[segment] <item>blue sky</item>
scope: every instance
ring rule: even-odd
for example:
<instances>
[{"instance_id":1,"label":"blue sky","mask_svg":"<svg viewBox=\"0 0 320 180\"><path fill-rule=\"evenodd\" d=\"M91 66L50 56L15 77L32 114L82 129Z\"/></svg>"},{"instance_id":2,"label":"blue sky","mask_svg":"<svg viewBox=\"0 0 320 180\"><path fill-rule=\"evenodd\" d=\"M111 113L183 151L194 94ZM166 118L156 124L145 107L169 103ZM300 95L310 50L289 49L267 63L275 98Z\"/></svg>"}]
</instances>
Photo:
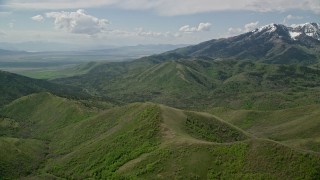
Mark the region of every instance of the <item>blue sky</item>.
<instances>
[{"instance_id":1,"label":"blue sky","mask_svg":"<svg viewBox=\"0 0 320 180\"><path fill-rule=\"evenodd\" d=\"M181 0L87 0L48 0L44 1L34 0L0 0L0 43L12 43L35 42L65 44L78 48L86 48L90 49L113 45L119 46L143 44L195 44L207 40L237 35L264 25L272 23L279 23L289 25L310 22L319 22L320 12L320 0L271 0L267 1L253 0Z\"/></svg>"}]
</instances>

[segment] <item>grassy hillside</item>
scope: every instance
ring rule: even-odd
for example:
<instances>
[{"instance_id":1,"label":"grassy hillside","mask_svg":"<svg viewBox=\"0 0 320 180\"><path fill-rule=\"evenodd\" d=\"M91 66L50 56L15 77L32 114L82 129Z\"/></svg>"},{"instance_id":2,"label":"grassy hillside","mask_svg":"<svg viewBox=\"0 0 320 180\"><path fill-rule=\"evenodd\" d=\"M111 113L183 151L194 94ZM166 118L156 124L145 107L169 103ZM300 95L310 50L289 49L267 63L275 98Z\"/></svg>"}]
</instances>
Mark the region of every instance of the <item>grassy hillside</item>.
<instances>
[{"instance_id":1,"label":"grassy hillside","mask_svg":"<svg viewBox=\"0 0 320 180\"><path fill-rule=\"evenodd\" d=\"M319 103L320 71L314 68L296 65L275 65L265 64L247 61L231 61L233 60L215 61L209 58L183 59L179 61L179 57L170 57L175 60L162 60L161 56L153 56L131 62L115 63L108 63L94 68L87 74L69 78L55 80L54 82L82 87L95 94L112 98L125 103L150 101L180 108L198 109L202 109L208 106L221 106L234 108L267 110L287 108Z\"/></svg>"},{"instance_id":2,"label":"grassy hillside","mask_svg":"<svg viewBox=\"0 0 320 180\"><path fill-rule=\"evenodd\" d=\"M175 144L170 144L170 146L166 146L138 159L121 171L125 177L147 179L153 178L160 179L209 179L315 179L319 178L319 158L314 156L295 152L290 149L280 145L263 141L252 141L252 142L221 145L199 144L195 143Z\"/></svg>"},{"instance_id":3,"label":"grassy hillside","mask_svg":"<svg viewBox=\"0 0 320 180\"><path fill-rule=\"evenodd\" d=\"M23 132L28 134L33 137L37 137L39 139L45 139L49 138L54 135L56 130L66 126L66 125L78 122L87 118L95 114L96 110L86 107L80 103L70 100L63 98L56 97L49 93L44 92L23 97L14 101L8 105L4 107L1 111L2 116L9 117L14 120L18 127L21 126L23 130L30 129L30 132ZM35 127L36 131L33 130Z\"/></svg>"},{"instance_id":4,"label":"grassy hillside","mask_svg":"<svg viewBox=\"0 0 320 180\"><path fill-rule=\"evenodd\" d=\"M1 152L0 161L1 165L0 172L0 177L5 177L12 178L34 174L36 170L43 166L50 149L49 142L56 134L58 130L68 125L85 119L92 116L97 113L97 110L86 107L78 102L58 97L48 93L39 93L26 96L16 100L2 109L0 113L1 114L0 123L0 146Z\"/></svg>"},{"instance_id":5,"label":"grassy hillside","mask_svg":"<svg viewBox=\"0 0 320 180\"><path fill-rule=\"evenodd\" d=\"M73 98L89 98L89 94L82 90L82 88L77 88L65 85L61 85L46 81L42 80L38 80L19 75L7 72L0 71L0 107L11 102L12 101L18 98L29 94L41 92L50 92L54 94L66 97Z\"/></svg>"},{"instance_id":6,"label":"grassy hillside","mask_svg":"<svg viewBox=\"0 0 320 180\"><path fill-rule=\"evenodd\" d=\"M54 96L47 93L40 93L18 99L4 108L1 115L6 116L0 123L2 129L16 129L0 136L0 149L8 156L0 156L0 163L6 165L0 171L2 177L12 178L21 177L48 179L49 178L70 178L81 179L85 178L108 179L112 178L145 179L155 178L160 179L176 178L181 179L189 178L208 179L247 179L316 179L320 177L320 160L319 156L285 146L277 142L266 139L259 139L237 127L213 115L192 111L185 111L151 103L135 103L102 111L96 111L76 102ZM29 129L28 138L21 139L18 127L22 124L29 124L22 129ZM19 152L25 152L21 157ZM17 171L17 165L21 166Z\"/></svg>"},{"instance_id":7,"label":"grassy hillside","mask_svg":"<svg viewBox=\"0 0 320 180\"><path fill-rule=\"evenodd\" d=\"M223 108L217 108L208 111L219 116L231 123L259 137L269 138L298 148L310 150L320 152L320 134L319 130L320 126L320 107L317 103L317 105L312 105L294 108L272 111L265 111L243 110L235 110Z\"/></svg>"},{"instance_id":8,"label":"grassy hillside","mask_svg":"<svg viewBox=\"0 0 320 180\"><path fill-rule=\"evenodd\" d=\"M47 147L46 142L33 139L23 139L7 137L0 136L0 177L6 179L6 178L10 179L14 179L18 177L23 177L27 175L31 174L41 167L44 162L47 151Z\"/></svg>"}]
</instances>

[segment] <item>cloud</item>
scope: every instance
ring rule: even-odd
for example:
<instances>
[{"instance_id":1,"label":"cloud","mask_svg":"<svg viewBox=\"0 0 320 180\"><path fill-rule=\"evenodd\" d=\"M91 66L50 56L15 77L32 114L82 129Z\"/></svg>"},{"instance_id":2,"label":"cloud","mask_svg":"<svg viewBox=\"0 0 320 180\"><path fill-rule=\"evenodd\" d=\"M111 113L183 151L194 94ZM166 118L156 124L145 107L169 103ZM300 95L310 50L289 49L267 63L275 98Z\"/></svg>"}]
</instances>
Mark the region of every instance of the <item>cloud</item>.
<instances>
[{"instance_id":1,"label":"cloud","mask_svg":"<svg viewBox=\"0 0 320 180\"><path fill-rule=\"evenodd\" d=\"M82 9L80 9L75 12L52 12L46 13L46 17L49 18L53 18L54 20L55 28L59 30L63 30L67 32L78 34L83 34L92 35L97 34L103 32L106 28L107 24L109 24L109 21L105 19L100 19L91 15L89 15Z\"/></svg>"},{"instance_id":2,"label":"cloud","mask_svg":"<svg viewBox=\"0 0 320 180\"><path fill-rule=\"evenodd\" d=\"M301 16L295 16L290 14L286 16L283 21L284 24L288 24L286 23L290 20L299 20L305 18Z\"/></svg>"},{"instance_id":3,"label":"cloud","mask_svg":"<svg viewBox=\"0 0 320 180\"><path fill-rule=\"evenodd\" d=\"M201 23L197 26L196 27L192 27L189 25L182 26L179 30L181 32L189 33L198 32L205 31L209 31L211 27L211 23L207 23L209 22L205 23Z\"/></svg>"},{"instance_id":4,"label":"cloud","mask_svg":"<svg viewBox=\"0 0 320 180\"><path fill-rule=\"evenodd\" d=\"M244 31L240 28L232 28L232 27L228 29L228 35L233 35L242 33Z\"/></svg>"},{"instance_id":5,"label":"cloud","mask_svg":"<svg viewBox=\"0 0 320 180\"><path fill-rule=\"evenodd\" d=\"M137 28L136 31L137 32L136 35L138 36L145 37L160 38L164 37L162 38L180 37L181 37L181 34L177 33L167 32L158 32L150 31L146 31L142 28Z\"/></svg>"},{"instance_id":6,"label":"cloud","mask_svg":"<svg viewBox=\"0 0 320 180\"><path fill-rule=\"evenodd\" d=\"M139 28L135 29L137 30L137 35L145 37L158 37L163 36L163 33L161 32L145 31L143 28Z\"/></svg>"},{"instance_id":7,"label":"cloud","mask_svg":"<svg viewBox=\"0 0 320 180\"><path fill-rule=\"evenodd\" d=\"M257 22L253 22L245 24L243 28L236 28L230 27L228 30L227 36L231 36L236 35L247 32L254 30L257 28L258 28L259 21L255 21Z\"/></svg>"},{"instance_id":8,"label":"cloud","mask_svg":"<svg viewBox=\"0 0 320 180\"><path fill-rule=\"evenodd\" d=\"M267 1L257 0L236 0L238 1L230 0L201 0L199 3L199 0L156 0L158 1L152 0L93 0L89 1L85 0L66 0L62 1L52 0L41 1L35 0L11 0L4 3L4 7L35 9L67 9L84 8L108 6L118 7L123 9L144 10L151 10L156 12L159 14L167 16L181 15L220 11L236 11L243 10L248 11L265 12L276 11L280 12L288 10L303 10L312 11L315 13L320 14L320 0L271 0Z\"/></svg>"},{"instance_id":9,"label":"cloud","mask_svg":"<svg viewBox=\"0 0 320 180\"><path fill-rule=\"evenodd\" d=\"M302 19L304 18L300 16L296 16L289 14L291 15L289 15L285 18L289 20L294 19Z\"/></svg>"},{"instance_id":10,"label":"cloud","mask_svg":"<svg viewBox=\"0 0 320 180\"><path fill-rule=\"evenodd\" d=\"M251 31L257 28L258 28L259 21L255 21L257 22L252 22L244 25L244 31L247 32Z\"/></svg>"},{"instance_id":11,"label":"cloud","mask_svg":"<svg viewBox=\"0 0 320 180\"><path fill-rule=\"evenodd\" d=\"M41 15L37 15L30 18L32 19L32 20L40 22L44 21L44 17Z\"/></svg>"}]
</instances>

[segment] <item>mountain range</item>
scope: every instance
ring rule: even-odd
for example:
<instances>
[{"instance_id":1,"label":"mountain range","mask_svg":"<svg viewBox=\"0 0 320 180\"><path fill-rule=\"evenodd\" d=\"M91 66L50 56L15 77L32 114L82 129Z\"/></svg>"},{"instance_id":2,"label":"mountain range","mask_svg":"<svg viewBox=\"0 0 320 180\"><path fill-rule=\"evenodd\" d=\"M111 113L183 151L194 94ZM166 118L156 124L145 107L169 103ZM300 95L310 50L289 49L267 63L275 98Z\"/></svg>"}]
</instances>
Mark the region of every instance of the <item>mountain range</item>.
<instances>
[{"instance_id":1,"label":"mountain range","mask_svg":"<svg viewBox=\"0 0 320 180\"><path fill-rule=\"evenodd\" d=\"M271 24L234 37L213 40L155 55L143 57L132 61L118 62L94 62L60 72L75 75L71 77L43 80L38 80L6 72L0 72L1 93L7 98L1 98L0 121L0 176L9 179L21 178L34 179L207 179L320 179L320 173L320 110L320 90L319 23L307 23L290 27L279 24Z\"/></svg>"},{"instance_id":2,"label":"mountain range","mask_svg":"<svg viewBox=\"0 0 320 180\"><path fill-rule=\"evenodd\" d=\"M277 24L270 24L246 33L230 38L216 39L201 43L197 45L168 52L186 56L190 56L195 57L204 56L216 59L222 58L244 60L253 60L266 63L283 64L297 63L307 65L313 64L319 62L320 46L320 40L319 36L320 32L320 26L316 23L308 23L301 25L297 25L294 27L286 27L285 25Z\"/></svg>"},{"instance_id":3,"label":"mountain range","mask_svg":"<svg viewBox=\"0 0 320 180\"><path fill-rule=\"evenodd\" d=\"M100 64L84 75L52 80L57 83L72 85L86 88L98 95L111 97L123 102L149 101L161 103L180 108L206 106L227 105L231 107L242 108L248 103L255 107L264 109L286 107L292 107L296 104L307 103L303 99L309 100L310 104L317 101L319 83L319 49L320 41L309 35L301 34L298 39L293 39L290 35L290 28L283 25L272 24L238 36L225 39L213 40L160 54L146 57L130 62ZM296 97L295 102L283 97L281 93L289 94ZM311 46L305 43L308 38L313 38ZM279 101L278 105L273 105L274 100ZM258 101L264 99L262 103ZM238 100L235 104L234 99Z\"/></svg>"}]
</instances>

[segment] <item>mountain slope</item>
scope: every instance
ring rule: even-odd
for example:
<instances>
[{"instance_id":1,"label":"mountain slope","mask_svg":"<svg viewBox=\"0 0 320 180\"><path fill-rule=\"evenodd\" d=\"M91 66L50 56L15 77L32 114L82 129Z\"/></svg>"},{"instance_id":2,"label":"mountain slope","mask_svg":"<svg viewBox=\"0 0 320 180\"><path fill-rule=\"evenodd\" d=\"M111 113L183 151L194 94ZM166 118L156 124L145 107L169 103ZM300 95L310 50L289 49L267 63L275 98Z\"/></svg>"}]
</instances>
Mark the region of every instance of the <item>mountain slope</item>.
<instances>
[{"instance_id":1,"label":"mountain slope","mask_svg":"<svg viewBox=\"0 0 320 180\"><path fill-rule=\"evenodd\" d=\"M18 98L32 93L48 91L58 95L76 98L74 97L82 98L90 96L87 93L83 92L81 88L77 88L69 86L61 85L53 83L43 80L38 80L11 73L3 71L0 71L0 107Z\"/></svg>"},{"instance_id":2,"label":"mountain slope","mask_svg":"<svg viewBox=\"0 0 320 180\"><path fill-rule=\"evenodd\" d=\"M313 23L309 23L302 25L294 27L296 28L289 27L279 24L271 24L241 35L233 37L207 41L196 45L183 48L168 52L185 56L189 56L198 57L205 56L217 59L226 58L231 59L229 58L240 60L254 60L268 63L283 64L290 64L297 63L305 65L313 64L319 62L319 54L320 40L319 36L320 32L320 28L319 24Z\"/></svg>"},{"instance_id":3,"label":"mountain slope","mask_svg":"<svg viewBox=\"0 0 320 180\"><path fill-rule=\"evenodd\" d=\"M241 35L224 39L213 40L161 54L141 58L131 62L111 63L106 63L93 68L86 74L68 78L56 79L52 81L61 84L83 87L93 94L109 97L125 103L150 101L180 108L200 108L208 106L222 106L235 108L268 110L286 108L318 103L319 89L319 56L320 52L319 25L315 23L308 23L294 27L288 27L278 24L271 24Z\"/></svg>"},{"instance_id":4,"label":"mountain slope","mask_svg":"<svg viewBox=\"0 0 320 180\"><path fill-rule=\"evenodd\" d=\"M26 176L29 174L33 173L45 163L47 156L50 151L51 147L49 142L56 134L58 130L68 125L82 120L94 115L97 110L89 108L78 102L60 98L48 93L40 93L22 97L21 97L3 108L0 112L0 144L1 148L0 159L0 177L14 178Z\"/></svg>"},{"instance_id":5,"label":"mountain slope","mask_svg":"<svg viewBox=\"0 0 320 180\"><path fill-rule=\"evenodd\" d=\"M87 107L79 102L68 100L64 98L59 98L51 94L46 92L41 92L43 93L34 94L22 97L5 106L0 112L5 117L9 117L14 120L19 125L16 127L23 131L23 137L35 137L38 139L47 139L54 135L57 129L61 128L73 123L80 121L94 115L96 110ZM31 128L36 128L38 131L32 131Z\"/></svg>"},{"instance_id":6,"label":"mountain slope","mask_svg":"<svg viewBox=\"0 0 320 180\"><path fill-rule=\"evenodd\" d=\"M76 86L83 87L102 96L106 95L119 101L125 102L150 101L176 107L185 108L199 108L210 106L226 106L236 108L277 109L309 104L318 103L319 87L320 74L319 70L313 68L297 65L275 65L244 61L227 60L221 61L213 61L207 58L196 58L167 61L154 62L154 56L131 62L117 63L109 63L96 67L86 74L74 77L54 80L54 82Z\"/></svg>"},{"instance_id":7,"label":"mountain slope","mask_svg":"<svg viewBox=\"0 0 320 180\"><path fill-rule=\"evenodd\" d=\"M312 105L280 110L272 111L265 111L243 110L235 110L223 108L215 108L212 110L207 110L214 114L224 118L229 122L253 134L258 137L267 138L273 139L297 148L310 150L320 152L320 134L318 130L320 126L320 118L319 104Z\"/></svg>"},{"instance_id":8,"label":"mountain slope","mask_svg":"<svg viewBox=\"0 0 320 180\"><path fill-rule=\"evenodd\" d=\"M44 161L47 151L47 147L46 142L32 139L17 138L7 137L0 136L0 174L1 178L8 179L15 179L18 177L23 177L33 172L37 171L37 169L41 167L41 165Z\"/></svg>"},{"instance_id":9,"label":"mountain slope","mask_svg":"<svg viewBox=\"0 0 320 180\"><path fill-rule=\"evenodd\" d=\"M40 99L44 99L48 103L45 109L53 109L47 112L48 117L56 115L58 110L68 115L64 108L79 109L71 111L74 115L78 115L78 111L91 112L91 110L81 106L75 102L48 94L41 93L22 98L10 104L2 113L12 120L21 123L25 121L30 122L32 131L28 139L41 138L24 148L1 142L0 146L7 146L5 152L10 152L16 149L29 152L34 148L39 147L39 150L32 151L40 159L34 162L36 168L25 171L17 170L18 163L23 168L20 161L29 162L31 161L0 156L2 164L7 166L1 166L1 176L15 178L26 176L30 178L94 178L98 179L121 178L131 178L148 179L156 177L160 179L177 178L198 178L202 179L227 178L232 178L293 179L297 178L316 179L320 177L320 157L314 154L292 149L277 142L266 139L259 139L219 118L206 113L190 111L185 111L151 103L136 103L106 110L102 112L96 112L88 118L81 118L76 121L67 121L71 117L62 115L53 120L64 124L64 126L55 126L54 131L43 131L44 126L41 121L52 121L48 118L42 118L34 115L42 112L41 108L29 108L24 110L22 104L30 104L38 103ZM7 142L9 137L1 137L0 142L4 141ZM13 172L12 168L16 169L14 175L2 172ZM23 114L32 114L25 119ZM58 101L63 105L51 103ZM20 117L16 112L23 112ZM44 142L41 137L47 137ZM30 163L25 165L30 168ZM38 106L44 106L41 102Z\"/></svg>"}]
</instances>

